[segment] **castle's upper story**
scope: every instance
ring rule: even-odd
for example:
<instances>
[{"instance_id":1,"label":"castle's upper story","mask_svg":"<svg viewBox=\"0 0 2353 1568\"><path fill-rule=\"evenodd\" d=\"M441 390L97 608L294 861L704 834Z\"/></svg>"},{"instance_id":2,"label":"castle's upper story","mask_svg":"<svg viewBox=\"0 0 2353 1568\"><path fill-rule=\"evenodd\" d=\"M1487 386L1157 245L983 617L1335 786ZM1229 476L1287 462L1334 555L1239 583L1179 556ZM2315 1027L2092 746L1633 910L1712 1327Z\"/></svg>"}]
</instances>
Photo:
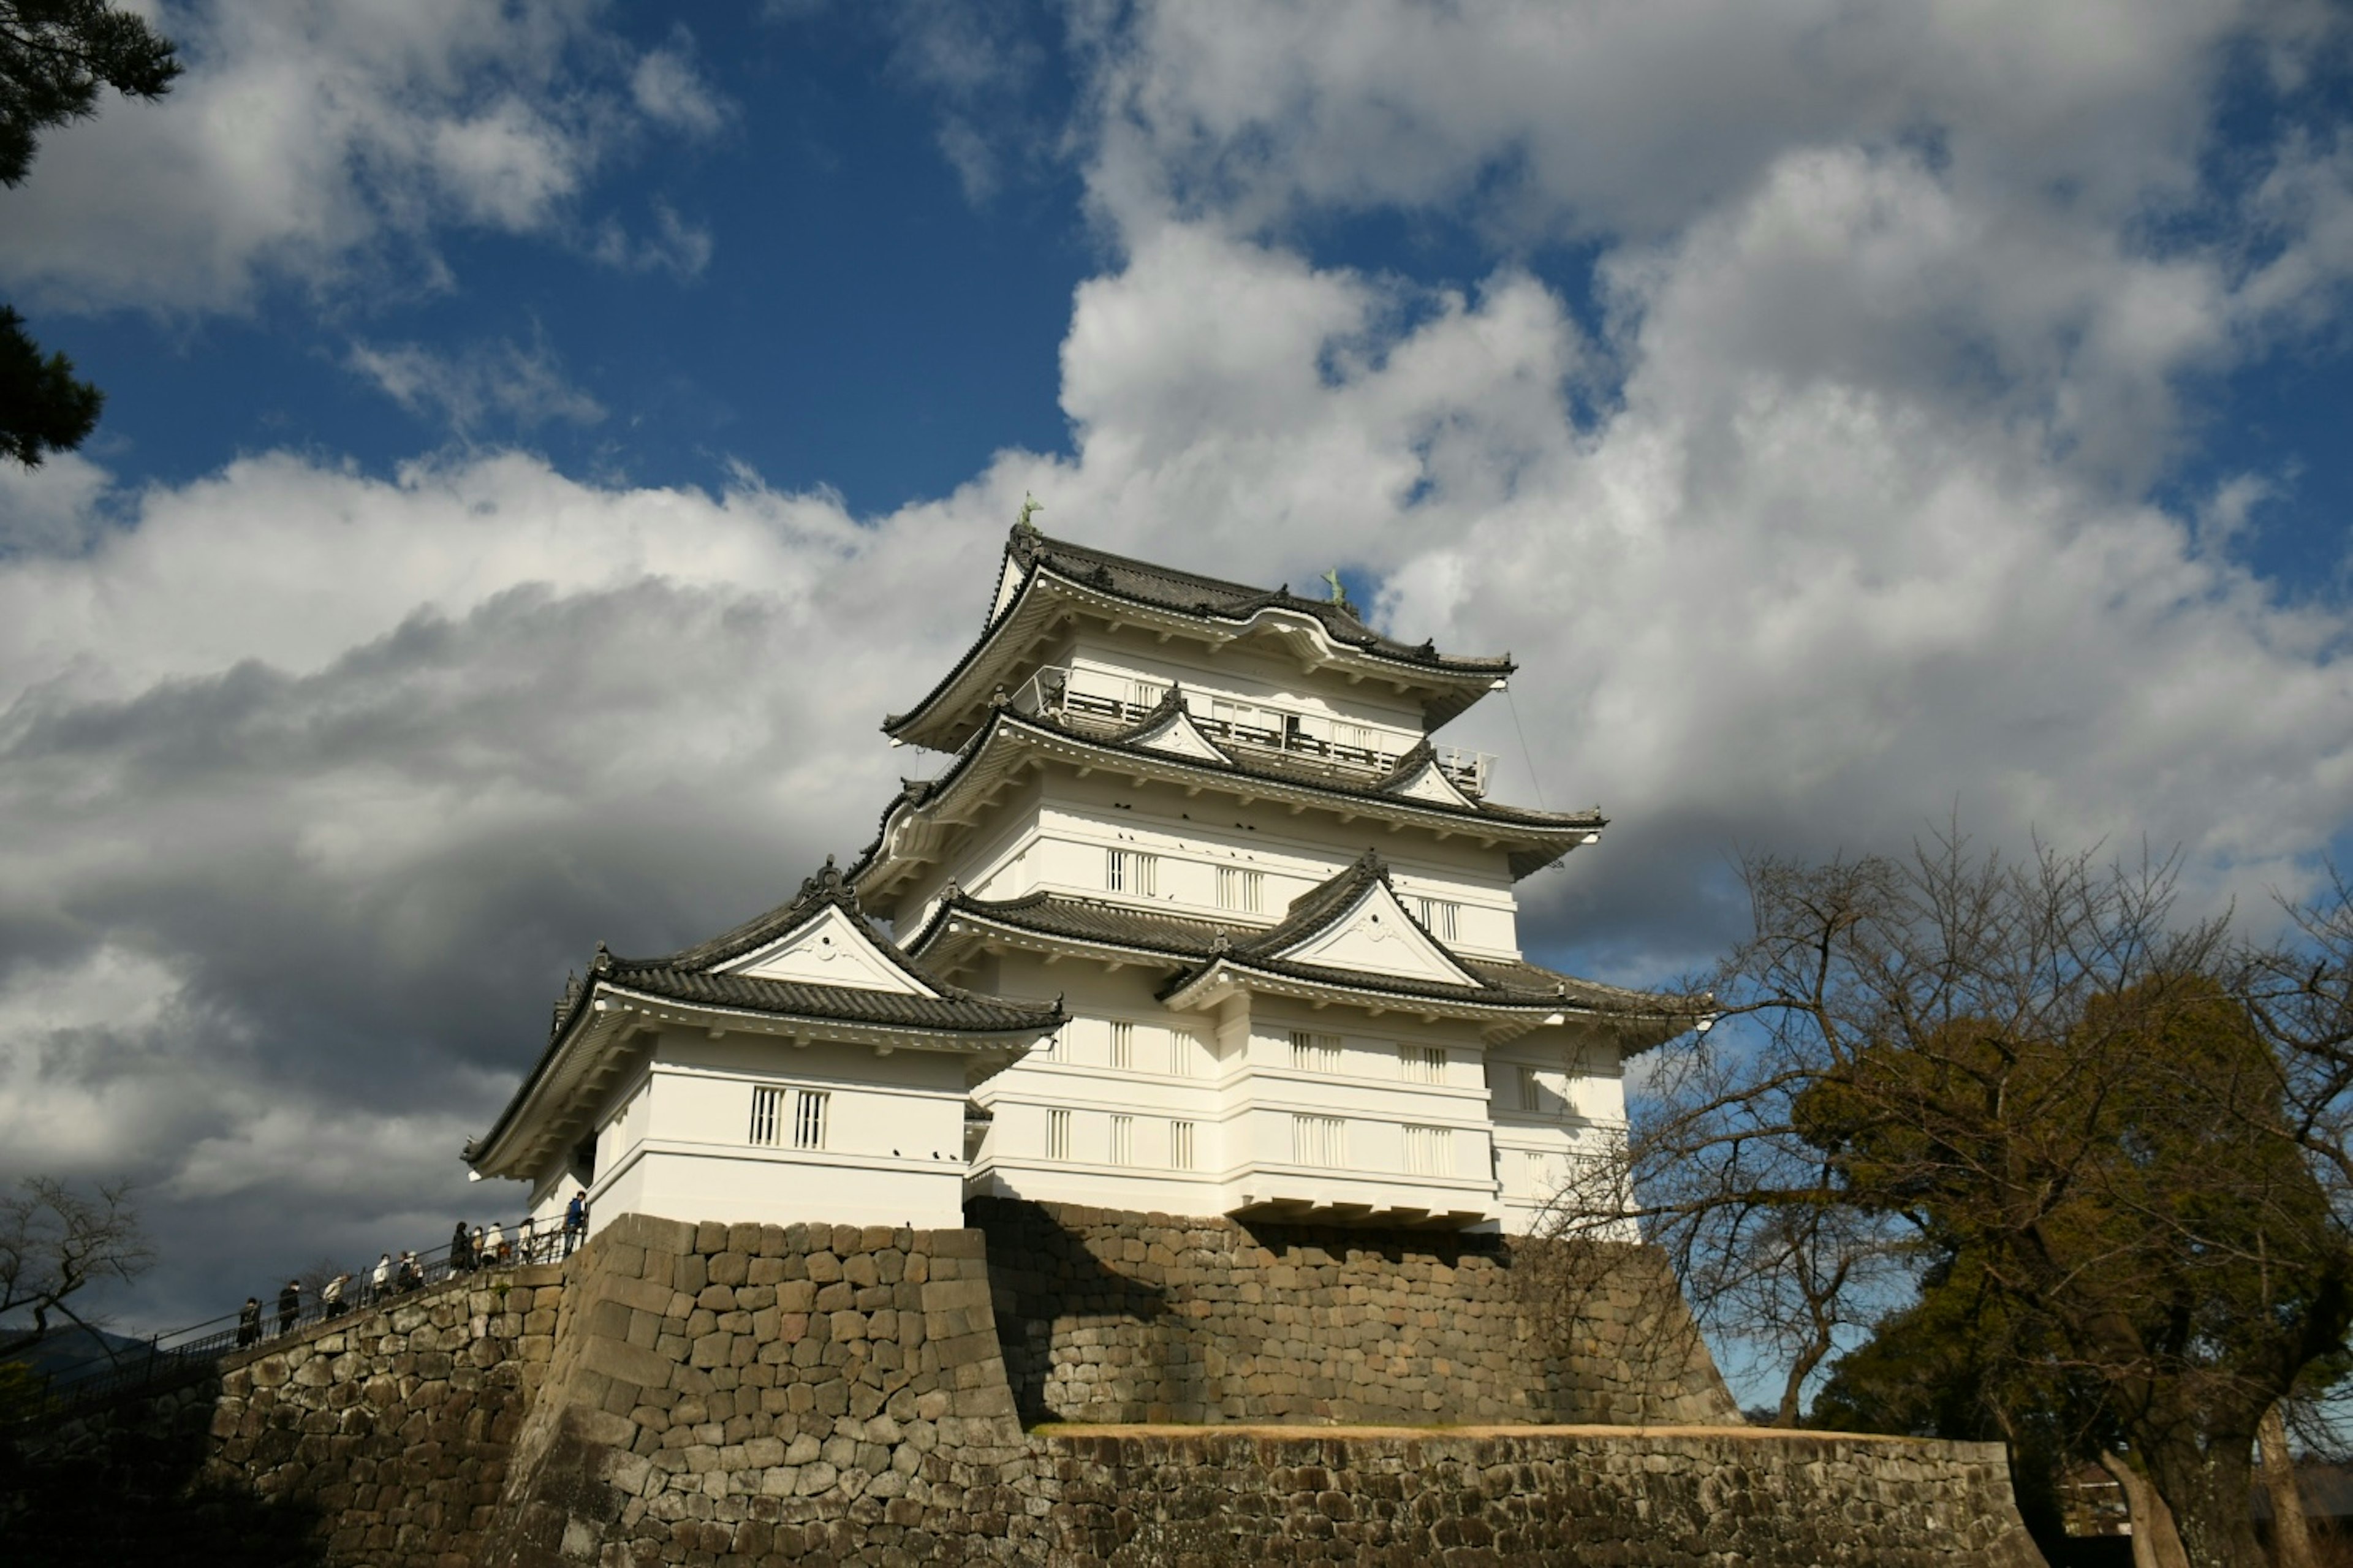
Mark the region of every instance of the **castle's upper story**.
<instances>
[{"instance_id":1,"label":"castle's upper story","mask_svg":"<svg viewBox=\"0 0 2353 1568\"><path fill-rule=\"evenodd\" d=\"M1226 702L1244 730L1284 731L1281 720L1318 721L1335 729L1312 738L1345 753L1373 750L1335 728L1347 724L1403 743L1388 753L1392 760L1477 701L1514 671L1510 658L1442 656L1430 644L1405 645L1366 627L1343 595L1319 600L1221 581L1049 539L1026 523L1016 526L1006 548L997 586L982 636L940 682L908 712L891 716L882 726L895 742L943 750L957 750L984 726L994 703L1013 697L1036 677L1078 667L1096 675L1121 674L1159 689L1179 679L1198 685L1207 700ZM1087 691L1087 697L1134 703L1138 691ZM1314 749L1293 746L1294 755L1320 754Z\"/></svg>"},{"instance_id":2,"label":"castle's upper story","mask_svg":"<svg viewBox=\"0 0 2353 1568\"><path fill-rule=\"evenodd\" d=\"M1501 805L1490 796L1491 758L1433 742L1432 731L1503 683L1514 669L1508 656L1457 657L1398 642L1367 628L1343 597L1317 600L1219 581L1064 543L1018 525L1008 543L991 612L976 642L927 696L883 724L895 742L954 753L936 778L909 783L885 810L879 837L850 873L867 904L913 930L957 889L1014 898L1042 889L1183 911L1272 915L1377 840L1407 891L1446 917L1468 944L1502 956L1516 955L1512 883L1595 838L1606 823L1598 810L1556 813ZM1142 882L1119 875L1121 846L1155 862ZM1050 771L1061 782L1047 795L1037 781Z\"/></svg>"}]
</instances>

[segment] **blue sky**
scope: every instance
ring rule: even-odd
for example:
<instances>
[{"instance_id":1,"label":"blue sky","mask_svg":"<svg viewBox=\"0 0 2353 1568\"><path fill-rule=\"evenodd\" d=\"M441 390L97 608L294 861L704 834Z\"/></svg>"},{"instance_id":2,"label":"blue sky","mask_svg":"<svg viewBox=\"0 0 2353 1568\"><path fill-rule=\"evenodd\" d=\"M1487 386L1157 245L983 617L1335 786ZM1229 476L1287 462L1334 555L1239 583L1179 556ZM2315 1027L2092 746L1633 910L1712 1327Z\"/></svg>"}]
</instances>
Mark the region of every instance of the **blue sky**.
<instances>
[{"instance_id":1,"label":"blue sky","mask_svg":"<svg viewBox=\"0 0 2353 1568\"><path fill-rule=\"evenodd\" d=\"M855 853L907 758L874 734L971 637L1006 526L1033 491L1050 531L1248 580L1304 584L1333 564L1394 631L1522 660L1512 700L1467 715L1456 738L1502 753L1504 795L1609 808L1607 842L1524 888L1530 951L1613 981L1674 976L1736 932L1729 856L1894 847L1957 810L1982 841L2180 845L2191 902L2260 910L2348 842L2353 692L2347 672L2353 176L2343 18L2326 5L711 5L690 15L606 5L186 0L154 9L191 67L174 92L52 136L0 226L0 292L111 395L91 443L0 489L0 1163L142 1179L171 1246L135 1311L183 1317L283 1269L289 1236L354 1256L442 1233L468 1194L453 1152L504 1100L565 971L593 949L667 951L783 898L824 853Z\"/></svg>"}]
</instances>

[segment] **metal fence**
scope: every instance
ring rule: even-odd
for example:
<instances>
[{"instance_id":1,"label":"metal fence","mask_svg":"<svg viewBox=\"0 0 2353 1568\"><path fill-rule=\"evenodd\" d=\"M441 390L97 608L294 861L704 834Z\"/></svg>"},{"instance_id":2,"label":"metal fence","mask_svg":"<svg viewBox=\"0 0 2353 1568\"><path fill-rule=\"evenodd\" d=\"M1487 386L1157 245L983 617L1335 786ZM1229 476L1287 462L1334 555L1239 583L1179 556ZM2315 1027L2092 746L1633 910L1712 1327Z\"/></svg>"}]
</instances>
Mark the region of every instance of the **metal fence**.
<instances>
[{"instance_id":1,"label":"metal fence","mask_svg":"<svg viewBox=\"0 0 2353 1568\"><path fill-rule=\"evenodd\" d=\"M456 1252L454 1239L437 1249L394 1254L379 1282L375 1263L340 1275L341 1289L331 1294L321 1281L302 1287L288 1313L276 1292L259 1299L259 1318L248 1318L242 1309L46 1371L44 1390L29 1410L17 1412L18 1425L45 1425L71 1417L114 1400L158 1392L210 1375L223 1356L301 1331L322 1321L384 1307L452 1279L561 1259L570 1248L560 1225L501 1224L502 1245L483 1256Z\"/></svg>"}]
</instances>

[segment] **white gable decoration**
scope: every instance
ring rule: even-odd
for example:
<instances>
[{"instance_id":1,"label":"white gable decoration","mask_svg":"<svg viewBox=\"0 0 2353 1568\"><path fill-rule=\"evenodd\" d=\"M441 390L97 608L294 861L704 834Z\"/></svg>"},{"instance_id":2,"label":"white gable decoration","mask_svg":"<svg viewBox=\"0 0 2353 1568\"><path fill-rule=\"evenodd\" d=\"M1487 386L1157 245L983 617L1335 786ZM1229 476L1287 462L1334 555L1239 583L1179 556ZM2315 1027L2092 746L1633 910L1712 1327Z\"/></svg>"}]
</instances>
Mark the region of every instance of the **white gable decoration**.
<instances>
[{"instance_id":1,"label":"white gable decoration","mask_svg":"<svg viewBox=\"0 0 2353 1568\"><path fill-rule=\"evenodd\" d=\"M1274 956L1285 961L1473 987L1480 984L1410 920L1387 882L1375 880L1348 912L1315 936Z\"/></svg>"},{"instance_id":2,"label":"white gable decoration","mask_svg":"<svg viewBox=\"0 0 2353 1568\"><path fill-rule=\"evenodd\" d=\"M1229 760L1193 722L1188 712L1181 710L1152 732L1134 738L1131 743L1150 749L1204 761L1224 763Z\"/></svg>"},{"instance_id":3,"label":"white gable decoration","mask_svg":"<svg viewBox=\"0 0 2353 1568\"><path fill-rule=\"evenodd\" d=\"M1434 802L1472 809L1475 805L1451 780L1434 760L1426 760L1412 777L1389 788L1388 793L1404 797Z\"/></svg>"},{"instance_id":4,"label":"white gable decoration","mask_svg":"<svg viewBox=\"0 0 2353 1568\"><path fill-rule=\"evenodd\" d=\"M1027 575L1008 555L1002 563L999 581L987 620L992 624L1017 595Z\"/></svg>"},{"instance_id":5,"label":"white gable decoration","mask_svg":"<svg viewBox=\"0 0 2353 1568\"><path fill-rule=\"evenodd\" d=\"M868 933L838 906L828 905L817 917L785 938L724 967L724 972L754 977L923 995L936 995L879 950Z\"/></svg>"}]
</instances>

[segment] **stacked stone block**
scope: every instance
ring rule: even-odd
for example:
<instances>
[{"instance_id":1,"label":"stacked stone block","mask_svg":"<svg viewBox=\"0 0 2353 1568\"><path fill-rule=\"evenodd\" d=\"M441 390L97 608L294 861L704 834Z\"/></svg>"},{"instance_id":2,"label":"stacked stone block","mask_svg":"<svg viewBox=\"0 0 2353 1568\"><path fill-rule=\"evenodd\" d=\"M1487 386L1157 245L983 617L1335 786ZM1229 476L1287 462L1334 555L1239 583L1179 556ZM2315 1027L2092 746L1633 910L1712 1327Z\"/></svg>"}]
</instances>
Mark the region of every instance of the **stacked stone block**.
<instances>
[{"instance_id":1,"label":"stacked stone block","mask_svg":"<svg viewBox=\"0 0 2353 1568\"><path fill-rule=\"evenodd\" d=\"M989 1239L990 1277L1006 1361L1024 1418L1089 1423L1703 1423L1736 1421L1736 1407L1690 1321L1663 1259L1651 1249L1623 1247L1568 1310L1530 1299L1530 1289L1557 1289L1564 1270L1525 1268L1530 1254L1555 1243L1447 1233L1294 1227L984 1198L969 1213Z\"/></svg>"},{"instance_id":2,"label":"stacked stone block","mask_svg":"<svg viewBox=\"0 0 2353 1568\"><path fill-rule=\"evenodd\" d=\"M1029 1518L1021 1492L1033 1469L998 1352L979 1233L824 1225L689 1225L631 1215L615 1222L575 1258L546 1392L521 1442L504 1504L508 1523L486 1560L522 1565L601 1560L641 1564L810 1556L825 1562L933 1562L1003 1552L1012 1520Z\"/></svg>"},{"instance_id":3,"label":"stacked stone block","mask_svg":"<svg viewBox=\"0 0 2353 1568\"><path fill-rule=\"evenodd\" d=\"M1788 1565L1792 1568L2042 1568L2015 1510L2000 1446L1739 1430L1428 1435L1353 1430L1343 1436L1227 1435L1164 1429L1145 1434L1042 1436L1049 1468L1039 1486L1055 1498L1056 1568L1160 1568L1170 1564L1292 1563L1531 1565L1568 1563Z\"/></svg>"},{"instance_id":4,"label":"stacked stone block","mask_svg":"<svg viewBox=\"0 0 2353 1568\"><path fill-rule=\"evenodd\" d=\"M495 1515L510 1443L522 1424L552 1352L561 1288L555 1268L532 1268L478 1275L322 1323L235 1358L225 1365L208 1427L214 1443L200 1479L245 1486L266 1498L317 1510L332 1562L359 1565L471 1564Z\"/></svg>"},{"instance_id":5,"label":"stacked stone block","mask_svg":"<svg viewBox=\"0 0 2353 1568\"><path fill-rule=\"evenodd\" d=\"M1483 1396L1522 1424L1542 1405L1511 1403L1488 1348L1524 1343L1493 1289L1510 1255L1393 1239L1254 1236L1222 1222L1064 1213L1061 1240L1034 1233L1034 1212L983 1214L992 1231L692 1225L633 1215L616 1220L563 1267L454 1285L272 1344L229 1369L217 1399L180 1415L211 1421L206 1477L316 1510L331 1563L861 1568L981 1563L1078 1568L1230 1563L1893 1564L1896 1568L2032 1568L1999 1447L1693 1427L1481 1426L1461 1401ZM1062 1387L1161 1387L1184 1348L1292 1422L1336 1419L1354 1399L1391 1415L1398 1407L1327 1369L1373 1365L1377 1376L1426 1377L1427 1426L1051 1426L1022 1431L992 1302L1038 1279L1069 1292L1069 1312L1040 1312L1026 1296L1018 1327L1046 1323L1046 1349L1084 1352L1039 1365L1100 1369ZM1415 1339L1428 1372L1333 1353ZM1128 1339L1129 1330L1188 1324L1193 1338ZM1187 1269L1231 1267L1230 1296ZM1265 1322L1256 1345L1237 1326Z\"/></svg>"}]
</instances>

